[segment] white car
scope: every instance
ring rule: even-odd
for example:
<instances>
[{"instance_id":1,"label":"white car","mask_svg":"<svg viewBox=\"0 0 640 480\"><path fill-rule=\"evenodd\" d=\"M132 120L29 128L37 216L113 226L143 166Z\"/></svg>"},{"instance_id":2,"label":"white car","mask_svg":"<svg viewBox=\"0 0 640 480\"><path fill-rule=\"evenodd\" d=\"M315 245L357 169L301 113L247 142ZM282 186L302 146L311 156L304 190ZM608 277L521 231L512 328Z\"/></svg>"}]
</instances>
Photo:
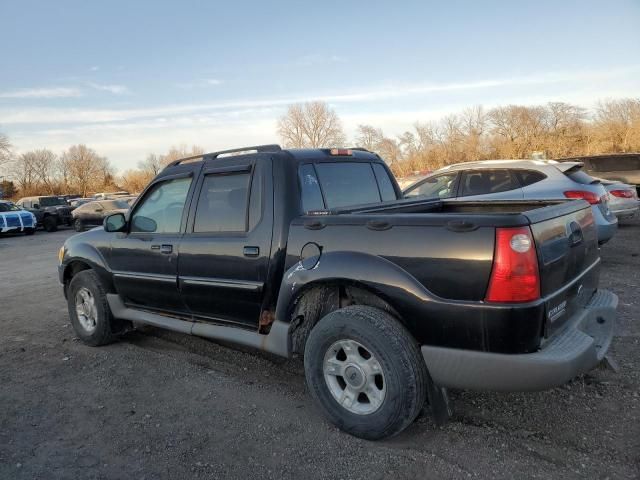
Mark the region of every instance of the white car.
<instances>
[{"instance_id":1,"label":"white car","mask_svg":"<svg viewBox=\"0 0 640 480\"><path fill-rule=\"evenodd\" d=\"M487 160L462 163L446 166L408 187L402 192L405 197L421 196L427 198L434 198L467 201L473 201L583 199L590 203L597 228L599 244L603 244L612 238L617 229L617 219L609 207L609 194L599 180L585 173L581 162L559 162L552 160Z\"/></svg>"},{"instance_id":2,"label":"white car","mask_svg":"<svg viewBox=\"0 0 640 480\"><path fill-rule=\"evenodd\" d=\"M11 202L0 200L0 233L24 233L28 235L35 233L36 225L36 217L30 212L20 208Z\"/></svg>"},{"instance_id":3,"label":"white car","mask_svg":"<svg viewBox=\"0 0 640 480\"><path fill-rule=\"evenodd\" d=\"M612 212L620 219L626 219L633 218L638 212L640 208L640 203L636 188L637 187L620 182L601 179L601 183L605 186L610 196L609 204Z\"/></svg>"}]
</instances>

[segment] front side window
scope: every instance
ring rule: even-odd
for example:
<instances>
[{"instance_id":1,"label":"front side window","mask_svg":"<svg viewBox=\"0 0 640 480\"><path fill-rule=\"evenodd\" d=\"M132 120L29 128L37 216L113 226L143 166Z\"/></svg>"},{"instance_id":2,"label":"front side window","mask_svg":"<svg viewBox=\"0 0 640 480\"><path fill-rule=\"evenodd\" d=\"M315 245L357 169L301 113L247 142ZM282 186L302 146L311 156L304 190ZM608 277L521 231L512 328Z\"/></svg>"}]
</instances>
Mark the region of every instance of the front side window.
<instances>
[{"instance_id":1,"label":"front side window","mask_svg":"<svg viewBox=\"0 0 640 480\"><path fill-rule=\"evenodd\" d=\"M442 199L455 197L457 171L445 174L429 177L415 187L405 192L404 196L409 198L419 196L427 198Z\"/></svg>"},{"instance_id":2,"label":"front side window","mask_svg":"<svg viewBox=\"0 0 640 480\"><path fill-rule=\"evenodd\" d=\"M239 173L237 174L213 174L205 176L198 202L193 232L197 233L208 232L247 232L247 214L250 173Z\"/></svg>"},{"instance_id":3,"label":"front side window","mask_svg":"<svg viewBox=\"0 0 640 480\"><path fill-rule=\"evenodd\" d=\"M507 169L497 169L495 170L475 170L465 171L462 176L462 196L469 196L490 194L508 191L516 189L520 187Z\"/></svg>"},{"instance_id":4,"label":"front side window","mask_svg":"<svg viewBox=\"0 0 640 480\"><path fill-rule=\"evenodd\" d=\"M131 220L131 232L162 233L179 233L185 202L191 182L191 178L181 178L162 182L153 186L134 213Z\"/></svg>"},{"instance_id":5,"label":"front side window","mask_svg":"<svg viewBox=\"0 0 640 480\"><path fill-rule=\"evenodd\" d=\"M20 209L19 207L11 203L7 203L3 202L4 203L0 203L0 212L19 211Z\"/></svg>"}]
</instances>

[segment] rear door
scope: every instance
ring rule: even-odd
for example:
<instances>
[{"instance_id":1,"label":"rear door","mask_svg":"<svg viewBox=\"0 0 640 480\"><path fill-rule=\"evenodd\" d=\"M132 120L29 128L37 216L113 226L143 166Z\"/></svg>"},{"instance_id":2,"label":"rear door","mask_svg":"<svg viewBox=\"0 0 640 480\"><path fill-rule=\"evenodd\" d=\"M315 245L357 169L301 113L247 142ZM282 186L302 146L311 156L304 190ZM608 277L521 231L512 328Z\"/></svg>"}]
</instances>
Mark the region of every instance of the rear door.
<instances>
[{"instance_id":1,"label":"rear door","mask_svg":"<svg viewBox=\"0 0 640 480\"><path fill-rule=\"evenodd\" d=\"M466 201L483 200L520 200L524 198L523 193L517 178L510 169L492 168L494 169L478 169L466 170L462 172L458 189L457 199Z\"/></svg>"},{"instance_id":2,"label":"rear door","mask_svg":"<svg viewBox=\"0 0 640 480\"><path fill-rule=\"evenodd\" d=\"M185 204L190 196L193 182L191 172L160 178L147 189L143 197L131 214L128 226L129 231L115 234L111 246L111 263L115 286L125 303L136 307L184 315L187 311L177 287L177 261L178 247L186 219Z\"/></svg>"},{"instance_id":3,"label":"rear door","mask_svg":"<svg viewBox=\"0 0 640 480\"><path fill-rule=\"evenodd\" d=\"M182 298L194 317L206 321L231 323L242 326L257 328L260 316L271 252L273 217L272 166L270 158L251 156L236 156L205 168L197 186L185 234L179 246L179 281Z\"/></svg>"}]
</instances>

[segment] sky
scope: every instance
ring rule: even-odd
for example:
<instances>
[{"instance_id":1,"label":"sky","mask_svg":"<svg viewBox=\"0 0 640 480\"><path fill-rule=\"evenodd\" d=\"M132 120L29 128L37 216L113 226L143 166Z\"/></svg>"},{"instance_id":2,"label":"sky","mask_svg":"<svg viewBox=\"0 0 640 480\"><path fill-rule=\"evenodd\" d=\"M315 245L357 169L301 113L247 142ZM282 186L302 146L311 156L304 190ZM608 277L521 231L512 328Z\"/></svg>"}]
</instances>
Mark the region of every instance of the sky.
<instances>
[{"instance_id":1,"label":"sky","mask_svg":"<svg viewBox=\"0 0 640 480\"><path fill-rule=\"evenodd\" d=\"M17 152L44 147L59 153L73 144L84 143L106 157L121 171L134 167L150 153L165 153L172 145L197 144L209 151L246 145L277 142L276 122L290 103L317 100L326 101L338 114L350 139L359 124L367 123L382 128L387 135L398 135L417 122L433 120L472 105L538 104L550 101L573 102L589 107L602 98L640 97L640 0L578 1L350 1L184 1L136 0L107 2L0 0L0 132L8 135Z\"/></svg>"}]
</instances>

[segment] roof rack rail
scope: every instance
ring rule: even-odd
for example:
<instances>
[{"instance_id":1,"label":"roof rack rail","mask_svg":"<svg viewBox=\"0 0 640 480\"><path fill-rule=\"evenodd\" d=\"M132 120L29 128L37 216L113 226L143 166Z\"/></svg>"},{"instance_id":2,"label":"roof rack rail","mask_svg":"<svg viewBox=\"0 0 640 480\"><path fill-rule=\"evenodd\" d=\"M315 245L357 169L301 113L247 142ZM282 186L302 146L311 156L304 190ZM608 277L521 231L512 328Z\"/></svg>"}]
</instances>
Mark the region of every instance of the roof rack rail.
<instances>
[{"instance_id":1,"label":"roof rack rail","mask_svg":"<svg viewBox=\"0 0 640 480\"><path fill-rule=\"evenodd\" d=\"M276 144L268 144L266 145L262 145L243 147L202 154L178 159L169 163L165 168L166 168L178 165L184 162L188 162L192 160L201 159L213 159L225 154L229 154L243 152L252 152L254 151L258 153L269 152L278 152L282 150L280 146Z\"/></svg>"}]
</instances>

